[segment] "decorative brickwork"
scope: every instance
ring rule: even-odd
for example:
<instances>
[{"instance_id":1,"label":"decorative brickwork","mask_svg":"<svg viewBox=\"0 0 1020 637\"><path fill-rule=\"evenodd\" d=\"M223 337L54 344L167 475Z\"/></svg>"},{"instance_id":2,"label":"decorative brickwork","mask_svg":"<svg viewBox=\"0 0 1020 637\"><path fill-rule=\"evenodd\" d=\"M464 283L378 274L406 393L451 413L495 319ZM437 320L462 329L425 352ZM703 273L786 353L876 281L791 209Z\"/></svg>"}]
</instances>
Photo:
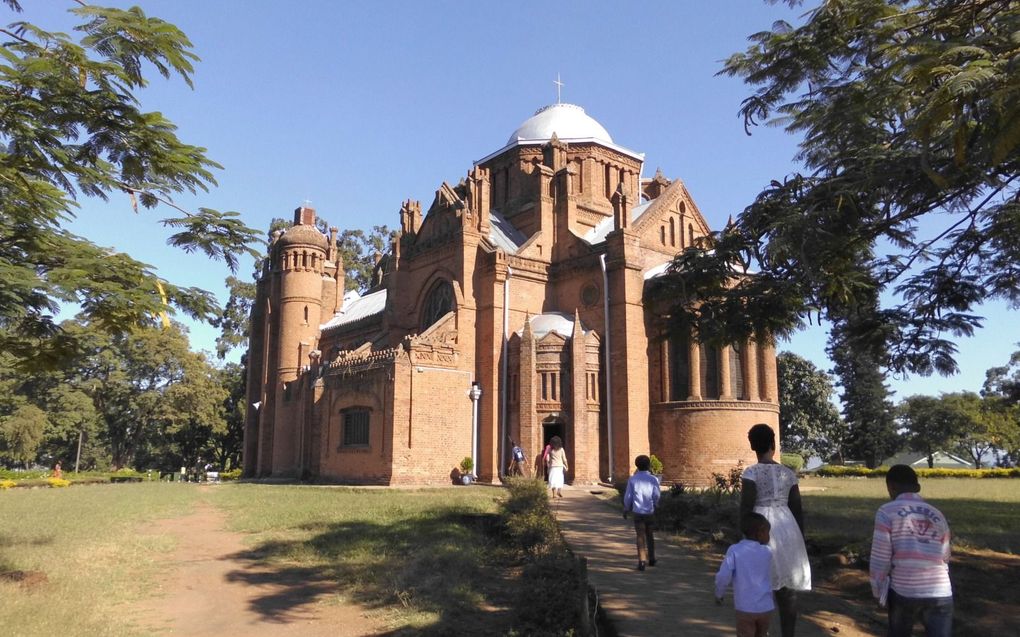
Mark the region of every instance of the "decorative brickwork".
<instances>
[{"instance_id":1,"label":"decorative brickwork","mask_svg":"<svg viewBox=\"0 0 1020 637\"><path fill-rule=\"evenodd\" d=\"M298 208L292 227L274 237L252 310L244 457L246 476L297 476L355 484L424 484L450 482L463 458L473 456L478 479L497 482L507 467L510 439L520 444L534 463L553 434L563 438L570 467L567 479L577 483L626 479L637 454L655 453L664 462L665 479L707 485L712 475L753 460L745 431L758 421L778 425L774 348L749 343L716 351L687 341L667 343L644 301L645 279L710 229L681 180L641 177L642 156L612 142L598 123L586 130L575 106L555 105L543 110L542 122L556 124L559 116L576 118L562 129L580 137L514 138L502 149L478 162L457 186L442 183L426 212L417 201L405 200L399 210L400 237L377 265L373 287L362 295L343 291L344 270L336 255L336 228L327 237L317 229L314 209ZM531 119L518 131L536 131ZM470 392L474 380L482 393Z\"/></svg>"}]
</instances>

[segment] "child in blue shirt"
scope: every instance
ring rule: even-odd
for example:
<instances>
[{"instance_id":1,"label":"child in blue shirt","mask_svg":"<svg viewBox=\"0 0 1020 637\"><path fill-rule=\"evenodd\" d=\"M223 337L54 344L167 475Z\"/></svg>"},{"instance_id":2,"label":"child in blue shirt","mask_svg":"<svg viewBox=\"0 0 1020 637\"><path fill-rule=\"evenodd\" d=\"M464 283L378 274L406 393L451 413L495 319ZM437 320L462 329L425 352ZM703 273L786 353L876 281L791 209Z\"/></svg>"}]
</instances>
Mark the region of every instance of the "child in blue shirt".
<instances>
[{"instance_id":1,"label":"child in blue shirt","mask_svg":"<svg viewBox=\"0 0 1020 637\"><path fill-rule=\"evenodd\" d=\"M737 637L767 637L774 607L771 574L772 551L768 546L770 535L770 524L762 514L752 512L743 517L741 528L745 539L729 547L715 579L715 595L717 604L721 604L724 594L732 581L733 586Z\"/></svg>"}]
</instances>

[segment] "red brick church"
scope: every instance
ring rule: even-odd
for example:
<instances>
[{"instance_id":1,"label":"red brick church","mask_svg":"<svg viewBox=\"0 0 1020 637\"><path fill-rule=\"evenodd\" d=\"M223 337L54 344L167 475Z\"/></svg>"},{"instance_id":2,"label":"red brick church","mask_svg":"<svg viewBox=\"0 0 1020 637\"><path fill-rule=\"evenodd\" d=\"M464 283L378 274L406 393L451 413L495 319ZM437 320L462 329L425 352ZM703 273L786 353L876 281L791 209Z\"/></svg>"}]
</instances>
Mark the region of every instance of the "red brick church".
<instances>
[{"instance_id":1,"label":"red brick church","mask_svg":"<svg viewBox=\"0 0 1020 637\"><path fill-rule=\"evenodd\" d=\"M473 457L480 481L497 481L507 468L511 438L535 459L553 434L563 438L570 466L568 481L587 483L629 476L635 455L654 452L664 463L664 479L702 485L740 461L753 462L744 434L754 422L778 423L775 351L751 342L718 350L683 339L664 339L644 303L646 281L661 274L672 257L710 229L682 181L642 176L645 156L616 143L606 129L577 106L560 103L543 108L517 128L500 149L478 161L457 185L441 184L424 215L419 201L405 201L400 208L400 235L376 267L373 287L362 294L344 289L344 265L337 256L335 227L328 236L317 230L315 210L299 207L292 226L274 237L252 311L248 387L250 405L245 426L244 469L246 476L306 477L346 483L394 484L447 482L465 456Z\"/></svg>"}]
</instances>

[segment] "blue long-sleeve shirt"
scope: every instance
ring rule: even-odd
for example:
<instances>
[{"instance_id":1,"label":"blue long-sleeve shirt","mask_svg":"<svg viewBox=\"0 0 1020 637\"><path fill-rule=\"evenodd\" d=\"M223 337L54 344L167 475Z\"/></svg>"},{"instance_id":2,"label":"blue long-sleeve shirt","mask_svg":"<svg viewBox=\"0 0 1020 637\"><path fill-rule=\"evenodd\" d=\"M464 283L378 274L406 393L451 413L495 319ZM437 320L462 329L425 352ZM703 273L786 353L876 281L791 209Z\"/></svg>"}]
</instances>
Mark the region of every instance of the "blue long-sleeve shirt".
<instances>
[{"instance_id":1,"label":"blue long-sleeve shirt","mask_svg":"<svg viewBox=\"0 0 1020 637\"><path fill-rule=\"evenodd\" d=\"M660 497L660 488L658 480L648 471L638 471L629 478L623 501L624 511L638 514L649 515L653 513Z\"/></svg>"}]
</instances>

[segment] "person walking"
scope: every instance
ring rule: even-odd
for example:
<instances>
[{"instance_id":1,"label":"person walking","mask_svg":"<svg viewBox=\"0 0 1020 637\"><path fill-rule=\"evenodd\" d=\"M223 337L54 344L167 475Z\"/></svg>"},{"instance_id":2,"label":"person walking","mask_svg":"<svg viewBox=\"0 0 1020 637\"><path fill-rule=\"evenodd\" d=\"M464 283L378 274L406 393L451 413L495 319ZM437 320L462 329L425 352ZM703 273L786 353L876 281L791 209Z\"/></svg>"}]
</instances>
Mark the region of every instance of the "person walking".
<instances>
[{"instance_id":1,"label":"person walking","mask_svg":"<svg viewBox=\"0 0 1020 637\"><path fill-rule=\"evenodd\" d=\"M660 498L660 487L658 479L649 472L650 458L645 455L639 455L635 460L636 472L629 478L623 500L623 518L627 518L633 512L638 556L638 571L644 571L646 566L656 566L654 535L654 512Z\"/></svg>"},{"instance_id":2,"label":"person walking","mask_svg":"<svg viewBox=\"0 0 1020 637\"><path fill-rule=\"evenodd\" d=\"M771 569L772 553L768 546L770 535L770 525L763 515L751 512L741 520L741 529L745 539L730 546L715 578L715 596L717 604L721 604L726 590L732 581L735 612L737 637L768 637L772 614L775 607L771 584Z\"/></svg>"},{"instance_id":3,"label":"person walking","mask_svg":"<svg viewBox=\"0 0 1020 637\"><path fill-rule=\"evenodd\" d=\"M548 471L548 480L549 486L555 496L562 497L562 489L564 485L565 473L568 469L568 465L565 451L563 447L562 439L558 436L553 436L550 441L550 451L546 459Z\"/></svg>"},{"instance_id":4,"label":"person walking","mask_svg":"<svg viewBox=\"0 0 1020 637\"><path fill-rule=\"evenodd\" d=\"M741 477L741 518L752 512L760 513L768 520L771 528L769 546L773 553L771 580L779 613L782 637L794 637L797 615L797 592L811 590L811 574L803 534L803 515L797 477L793 471L775 461L776 443L774 430L768 424L756 424L748 431L748 439L757 456L757 463L746 468Z\"/></svg>"},{"instance_id":5,"label":"person walking","mask_svg":"<svg viewBox=\"0 0 1020 637\"><path fill-rule=\"evenodd\" d=\"M887 490L891 501L878 508L875 519L870 560L870 581L873 594L882 606L887 606L889 637L909 637L918 618L924 627L926 637L949 637L952 630L953 605L952 590L948 569L950 554L950 530L945 517L938 509L927 503L919 495L920 487L916 473L909 465L891 466L886 476Z\"/></svg>"}]
</instances>

